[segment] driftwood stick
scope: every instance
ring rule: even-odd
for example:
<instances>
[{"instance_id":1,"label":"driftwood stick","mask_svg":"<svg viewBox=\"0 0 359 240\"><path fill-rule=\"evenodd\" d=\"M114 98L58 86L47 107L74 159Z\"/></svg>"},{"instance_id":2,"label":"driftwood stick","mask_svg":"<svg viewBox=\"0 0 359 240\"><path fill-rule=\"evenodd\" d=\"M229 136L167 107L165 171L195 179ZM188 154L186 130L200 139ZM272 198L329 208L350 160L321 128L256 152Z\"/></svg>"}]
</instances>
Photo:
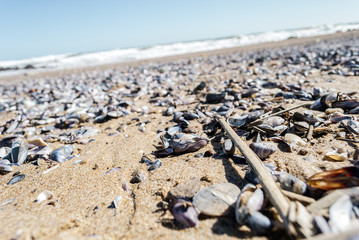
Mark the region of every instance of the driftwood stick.
<instances>
[{"instance_id":1,"label":"driftwood stick","mask_svg":"<svg viewBox=\"0 0 359 240\"><path fill-rule=\"evenodd\" d=\"M332 192L313 203L308 206L307 209L314 214L318 214L319 215L321 214L323 210L325 210L335 203L338 199L344 195L347 195L352 196L359 193L359 187L352 187L354 188L342 189L336 190Z\"/></svg>"},{"instance_id":2,"label":"driftwood stick","mask_svg":"<svg viewBox=\"0 0 359 240\"><path fill-rule=\"evenodd\" d=\"M315 199L295 193L281 189L281 190L285 196L289 198L291 200L298 201L304 204L304 205L308 205L314 203L315 201Z\"/></svg>"},{"instance_id":3,"label":"driftwood stick","mask_svg":"<svg viewBox=\"0 0 359 240\"><path fill-rule=\"evenodd\" d=\"M258 177L261 185L268 196L271 202L277 210L281 217L284 221L288 230L289 230L288 214L289 210L289 203L288 201L274 181L273 178L266 168L262 162L258 157L248 146L234 131L227 123L223 118L219 117L218 120L221 125L225 131L245 158L247 162L251 167Z\"/></svg>"},{"instance_id":4,"label":"driftwood stick","mask_svg":"<svg viewBox=\"0 0 359 240\"><path fill-rule=\"evenodd\" d=\"M314 103L312 102L308 103L307 103L295 106L291 108L286 109L273 113L272 113L265 115L259 119L258 119L253 122L248 125L250 126L254 126L259 124L263 122L263 120L267 119L267 118L280 115L284 113L298 108L310 106Z\"/></svg>"}]
</instances>

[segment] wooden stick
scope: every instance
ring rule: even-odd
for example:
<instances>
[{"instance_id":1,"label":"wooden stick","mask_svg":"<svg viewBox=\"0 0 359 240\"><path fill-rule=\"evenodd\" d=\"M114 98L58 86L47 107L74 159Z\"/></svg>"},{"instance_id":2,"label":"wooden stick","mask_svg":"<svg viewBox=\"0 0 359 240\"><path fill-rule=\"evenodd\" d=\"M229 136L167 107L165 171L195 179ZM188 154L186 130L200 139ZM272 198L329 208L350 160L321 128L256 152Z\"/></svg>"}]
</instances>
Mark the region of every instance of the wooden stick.
<instances>
[{"instance_id":1,"label":"wooden stick","mask_svg":"<svg viewBox=\"0 0 359 240\"><path fill-rule=\"evenodd\" d=\"M304 204L304 205L308 205L314 203L315 201L315 199L295 193L281 189L281 190L285 196L292 200L298 201Z\"/></svg>"},{"instance_id":2,"label":"wooden stick","mask_svg":"<svg viewBox=\"0 0 359 240\"><path fill-rule=\"evenodd\" d=\"M246 159L247 162L251 167L258 177L259 181L274 207L276 208L281 217L284 221L287 228L289 231L289 223L287 218L289 210L289 203L288 201L274 181L273 178L262 162L258 157L247 145L234 131L227 123L222 117L218 117L219 122L225 131Z\"/></svg>"},{"instance_id":3,"label":"wooden stick","mask_svg":"<svg viewBox=\"0 0 359 240\"><path fill-rule=\"evenodd\" d=\"M337 138L337 140L350 142L355 143L359 143L359 140L346 139L342 138Z\"/></svg>"},{"instance_id":4,"label":"wooden stick","mask_svg":"<svg viewBox=\"0 0 359 240\"><path fill-rule=\"evenodd\" d=\"M313 203L307 207L308 211L312 212L314 214L320 214L324 210L328 208L335 203L338 199L344 195L348 195L350 196L358 194L359 190L359 187L354 187L352 188L336 190L332 192Z\"/></svg>"}]
</instances>

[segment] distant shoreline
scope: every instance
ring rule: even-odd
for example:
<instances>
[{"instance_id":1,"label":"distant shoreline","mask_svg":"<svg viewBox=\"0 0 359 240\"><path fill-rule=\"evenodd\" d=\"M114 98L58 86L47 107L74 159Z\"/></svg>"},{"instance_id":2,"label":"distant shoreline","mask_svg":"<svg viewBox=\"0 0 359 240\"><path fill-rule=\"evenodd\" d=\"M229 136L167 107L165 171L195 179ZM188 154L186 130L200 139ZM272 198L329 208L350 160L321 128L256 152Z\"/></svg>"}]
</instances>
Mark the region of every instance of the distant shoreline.
<instances>
[{"instance_id":1,"label":"distant shoreline","mask_svg":"<svg viewBox=\"0 0 359 240\"><path fill-rule=\"evenodd\" d=\"M268 42L257 44L235 47L219 49L216 50L202 51L191 53L152 58L140 60L122 62L105 64L101 64L93 66L89 66L56 70L49 69L32 72L25 74L21 74L6 76L0 76L0 85L7 85L21 81L39 78L43 78L58 77L67 75L93 71L103 71L108 69L119 68L129 66L135 66L153 62L158 63L178 60L181 59L191 58L200 56L205 57L213 55L226 54L234 52L244 52L257 51L263 49L288 47L291 46L310 44L317 41L321 41L345 38L355 37L359 38L359 30L353 30L345 32L340 32L332 34L322 35L310 37L298 38L292 38L282 41Z\"/></svg>"}]
</instances>

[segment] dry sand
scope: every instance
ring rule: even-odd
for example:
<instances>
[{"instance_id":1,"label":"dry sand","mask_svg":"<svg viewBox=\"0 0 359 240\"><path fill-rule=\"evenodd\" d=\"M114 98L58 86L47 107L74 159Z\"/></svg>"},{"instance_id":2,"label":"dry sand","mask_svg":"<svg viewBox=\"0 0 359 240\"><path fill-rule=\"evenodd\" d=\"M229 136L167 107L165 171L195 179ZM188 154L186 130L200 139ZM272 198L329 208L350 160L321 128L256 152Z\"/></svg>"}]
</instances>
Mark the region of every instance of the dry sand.
<instances>
[{"instance_id":1,"label":"dry sand","mask_svg":"<svg viewBox=\"0 0 359 240\"><path fill-rule=\"evenodd\" d=\"M253 237L246 227L239 229L232 217L212 218L201 217L198 228L183 229L174 223L172 215L168 211L164 211L164 198L172 187L192 177L200 178L202 187L223 182L232 182L243 188L244 169L245 165L234 164L232 160L226 158L194 157L198 152L163 159L163 166L154 172L147 172L147 167L139 162L143 153L150 153L154 150L156 131L173 125L170 121L173 117L165 117L158 113L153 113L139 117L140 121L150 120L145 132L140 132L132 119L134 114L93 126L101 131L93 141L86 145L75 144L78 157L64 163L47 174L42 173L56 164L40 161L40 166L25 164L21 167L14 167L14 171L20 171L27 176L22 182L8 186L7 182L12 178L12 173L0 177L0 204L11 199L16 199L0 208L0 239L235 239ZM327 137L318 140L316 149L309 147L307 156L317 160L313 163L305 161L295 153L276 152L266 161L275 163L283 169L303 179L323 170L352 165L349 161L334 163L320 160L322 151L331 147L343 147L353 152L357 150L356 145L335 141ZM283 42L269 43L252 46L149 60L133 63L126 63L40 74L44 76L59 76L70 73L120 67L129 64L133 65L198 56L207 56L238 51L249 51L268 48L306 44L319 40L337 38L350 35L359 36L358 32L347 33L303 39L291 39ZM329 76L319 72L314 72L307 79L326 89L335 88L339 91L351 91L359 88L359 77ZM121 185L130 181L132 172L140 168L146 176L146 180L139 184L129 184L131 191L125 192ZM40 203L34 202L38 194L47 189L53 193L53 199ZM115 197L122 195L117 211L108 207ZM110 136L123 123L129 124L128 129L118 135ZM18 77L19 81L39 77L40 75L31 76ZM104 175L104 173L115 167L121 167L120 170ZM2 78L3 83L12 83L14 78ZM201 133L201 124L191 122L197 129ZM77 159L84 159L84 164L73 164ZM212 145L208 144L201 152L212 149ZM60 143L50 143L52 148L59 147ZM149 99L145 97L140 100L147 105ZM327 82L328 78L334 79L334 82ZM287 81L296 81L299 79L287 79ZM280 236L269 236L276 239Z\"/></svg>"}]
</instances>

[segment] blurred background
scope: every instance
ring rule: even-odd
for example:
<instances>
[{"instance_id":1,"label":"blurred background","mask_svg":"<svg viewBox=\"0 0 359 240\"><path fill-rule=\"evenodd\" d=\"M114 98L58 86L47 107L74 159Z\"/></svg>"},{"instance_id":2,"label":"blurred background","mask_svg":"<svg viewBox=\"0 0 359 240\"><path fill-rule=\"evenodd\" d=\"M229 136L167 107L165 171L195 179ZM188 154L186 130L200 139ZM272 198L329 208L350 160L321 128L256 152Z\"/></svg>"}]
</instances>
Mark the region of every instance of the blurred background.
<instances>
[{"instance_id":1,"label":"blurred background","mask_svg":"<svg viewBox=\"0 0 359 240\"><path fill-rule=\"evenodd\" d=\"M16 1L2 1L0 5L0 20L2 24L0 43L0 69L3 74L42 68L58 69L136 60L246 45L264 42L319 35L351 30L359 29L359 16L357 12L359 1L351 0L283 1L285 0L269 1L259 0L245 1L226 0L222 1L206 0L191 1L187 0L179 1L147 1L143 0L125 1L106 0L102 1L40 1L14 0Z\"/></svg>"}]
</instances>

